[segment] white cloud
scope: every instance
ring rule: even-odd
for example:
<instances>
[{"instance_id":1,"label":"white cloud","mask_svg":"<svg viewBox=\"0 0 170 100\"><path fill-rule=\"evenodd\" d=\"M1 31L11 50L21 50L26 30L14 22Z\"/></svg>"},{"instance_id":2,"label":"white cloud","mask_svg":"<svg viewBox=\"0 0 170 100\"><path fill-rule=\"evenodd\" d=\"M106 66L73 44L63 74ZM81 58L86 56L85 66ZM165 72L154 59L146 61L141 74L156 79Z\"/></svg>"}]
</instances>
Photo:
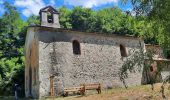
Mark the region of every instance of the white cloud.
<instances>
[{"instance_id":1,"label":"white cloud","mask_svg":"<svg viewBox=\"0 0 170 100\"><path fill-rule=\"evenodd\" d=\"M5 10L2 5L4 2L3 0L0 0L0 13L4 13Z\"/></svg>"},{"instance_id":2,"label":"white cloud","mask_svg":"<svg viewBox=\"0 0 170 100\"><path fill-rule=\"evenodd\" d=\"M44 0L15 0L14 3L15 6L21 8L22 8L22 14L26 16L27 17L28 17L33 14L36 15L38 15L40 9L48 5L50 5L55 6L55 5L57 1L58 0L48 0L48 3L45 3ZM107 4L117 4L118 2L118 0L64 0L64 4L67 5L80 6L88 8L96 7ZM2 1L4 0L0 0L0 2Z\"/></svg>"},{"instance_id":3,"label":"white cloud","mask_svg":"<svg viewBox=\"0 0 170 100\"><path fill-rule=\"evenodd\" d=\"M54 6L55 4L55 0L49 0L47 4L44 4L46 3L42 0L15 0L14 5L18 7L23 8L22 13L24 16L28 17L33 14L36 15L38 15L40 9L48 5L50 5Z\"/></svg>"},{"instance_id":4,"label":"white cloud","mask_svg":"<svg viewBox=\"0 0 170 100\"><path fill-rule=\"evenodd\" d=\"M5 12L4 8L0 7L0 13L4 13Z\"/></svg>"},{"instance_id":5,"label":"white cloud","mask_svg":"<svg viewBox=\"0 0 170 100\"><path fill-rule=\"evenodd\" d=\"M3 4L5 2L2 0L0 0L0 4Z\"/></svg>"},{"instance_id":6,"label":"white cloud","mask_svg":"<svg viewBox=\"0 0 170 100\"><path fill-rule=\"evenodd\" d=\"M55 0L50 0L49 4L51 5L55 5Z\"/></svg>"},{"instance_id":7,"label":"white cloud","mask_svg":"<svg viewBox=\"0 0 170 100\"><path fill-rule=\"evenodd\" d=\"M27 17L31 16L32 14L30 10L29 9L25 9L22 11L23 15L25 15Z\"/></svg>"},{"instance_id":8,"label":"white cloud","mask_svg":"<svg viewBox=\"0 0 170 100\"><path fill-rule=\"evenodd\" d=\"M45 6L45 2L44 4L43 0L15 0L14 4L15 6L23 8L23 12L22 10L23 16L24 14L27 18L28 17L33 14L36 15L38 15L40 9L44 7Z\"/></svg>"},{"instance_id":9,"label":"white cloud","mask_svg":"<svg viewBox=\"0 0 170 100\"><path fill-rule=\"evenodd\" d=\"M2 0L0 0L0 14L3 14L5 11L5 9L4 9L2 4L5 2Z\"/></svg>"},{"instance_id":10,"label":"white cloud","mask_svg":"<svg viewBox=\"0 0 170 100\"><path fill-rule=\"evenodd\" d=\"M127 8L126 11L132 11L132 8Z\"/></svg>"},{"instance_id":11,"label":"white cloud","mask_svg":"<svg viewBox=\"0 0 170 100\"><path fill-rule=\"evenodd\" d=\"M64 3L66 5L80 6L87 8L97 7L103 5L113 3L117 4L118 2L118 0L65 0Z\"/></svg>"},{"instance_id":12,"label":"white cloud","mask_svg":"<svg viewBox=\"0 0 170 100\"><path fill-rule=\"evenodd\" d=\"M127 8L126 11L130 11L130 12L132 16L136 16L136 12L131 8Z\"/></svg>"}]
</instances>

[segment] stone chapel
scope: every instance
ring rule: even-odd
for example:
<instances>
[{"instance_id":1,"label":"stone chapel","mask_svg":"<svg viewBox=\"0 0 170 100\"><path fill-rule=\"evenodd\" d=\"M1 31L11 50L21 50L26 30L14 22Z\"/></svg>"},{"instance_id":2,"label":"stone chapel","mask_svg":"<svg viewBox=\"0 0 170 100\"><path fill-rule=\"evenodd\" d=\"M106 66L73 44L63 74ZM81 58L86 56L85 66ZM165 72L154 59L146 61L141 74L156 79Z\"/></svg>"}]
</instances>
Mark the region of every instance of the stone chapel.
<instances>
[{"instance_id":1,"label":"stone chapel","mask_svg":"<svg viewBox=\"0 0 170 100\"><path fill-rule=\"evenodd\" d=\"M50 96L50 89L52 85L54 87L55 95L62 95L65 87L79 86L80 84L87 83L102 83L103 88L116 87L122 87L123 83L120 80L118 72L127 57L135 51L137 51L141 49L145 49L145 45L142 39L130 36L124 36L113 34L110 35L84 32L72 30L64 29L60 28L59 17L59 12L51 6L46 7L41 9L39 13L40 14L41 24L40 26L29 26L27 32L26 40L25 45L25 57L26 61L25 74L25 93L26 97L39 98ZM142 73L130 73L128 78L126 80L128 86L140 85L142 80Z\"/></svg>"}]
</instances>

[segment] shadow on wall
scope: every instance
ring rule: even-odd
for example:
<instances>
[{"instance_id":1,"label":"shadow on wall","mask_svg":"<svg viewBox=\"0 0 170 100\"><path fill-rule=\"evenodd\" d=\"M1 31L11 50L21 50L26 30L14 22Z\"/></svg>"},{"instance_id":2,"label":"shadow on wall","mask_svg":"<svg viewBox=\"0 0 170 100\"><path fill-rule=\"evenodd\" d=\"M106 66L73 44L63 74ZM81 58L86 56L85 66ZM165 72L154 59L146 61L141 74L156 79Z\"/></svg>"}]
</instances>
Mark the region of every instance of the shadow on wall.
<instances>
[{"instance_id":1,"label":"shadow on wall","mask_svg":"<svg viewBox=\"0 0 170 100\"><path fill-rule=\"evenodd\" d=\"M133 42L131 39L125 39L119 40L122 38L117 37L108 39L108 37L103 38L105 37L98 35L79 34L79 33L72 34L74 33L57 32L53 31L49 32L51 31L41 31L37 34L39 34L39 41L46 43L59 42L73 42L73 38L74 40L78 40L78 42L83 43L81 42L85 43L92 44L102 45L106 45L113 46L113 45L117 46L121 46L122 48L122 50L125 44L127 48L128 47L129 47L133 48L134 46L135 45L128 45L134 43L137 45L138 45L139 40L135 38ZM129 41L132 41L130 44ZM123 46L120 44L124 44ZM124 55L126 55L125 53ZM137 47L139 46L136 46Z\"/></svg>"}]
</instances>

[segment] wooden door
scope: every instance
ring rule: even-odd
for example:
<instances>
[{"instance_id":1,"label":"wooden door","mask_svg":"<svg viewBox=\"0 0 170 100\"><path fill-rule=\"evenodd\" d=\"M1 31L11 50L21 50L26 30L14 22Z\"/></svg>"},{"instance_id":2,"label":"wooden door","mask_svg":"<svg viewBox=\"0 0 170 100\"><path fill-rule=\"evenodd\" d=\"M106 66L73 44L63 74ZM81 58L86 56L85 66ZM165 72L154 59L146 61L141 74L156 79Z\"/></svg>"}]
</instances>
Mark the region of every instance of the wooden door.
<instances>
[{"instance_id":1,"label":"wooden door","mask_svg":"<svg viewBox=\"0 0 170 100\"><path fill-rule=\"evenodd\" d=\"M50 76L50 96L54 96L54 76Z\"/></svg>"}]
</instances>

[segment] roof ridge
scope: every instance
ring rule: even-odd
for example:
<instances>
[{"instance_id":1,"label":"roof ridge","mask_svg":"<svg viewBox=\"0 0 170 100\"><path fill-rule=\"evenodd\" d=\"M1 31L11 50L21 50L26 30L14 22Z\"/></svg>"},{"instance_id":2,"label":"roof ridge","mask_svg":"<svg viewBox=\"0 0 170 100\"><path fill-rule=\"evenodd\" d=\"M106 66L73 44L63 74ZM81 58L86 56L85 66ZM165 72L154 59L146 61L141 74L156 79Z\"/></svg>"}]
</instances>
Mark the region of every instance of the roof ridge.
<instances>
[{"instance_id":1,"label":"roof ridge","mask_svg":"<svg viewBox=\"0 0 170 100\"><path fill-rule=\"evenodd\" d=\"M49 5L45 7L40 9L39 13L44 11L45 9L49 8L53 10L55 14L56 13L59 13L59 11L55 9L55 8L50 5Z\"/></svg>"}]
</instances>

